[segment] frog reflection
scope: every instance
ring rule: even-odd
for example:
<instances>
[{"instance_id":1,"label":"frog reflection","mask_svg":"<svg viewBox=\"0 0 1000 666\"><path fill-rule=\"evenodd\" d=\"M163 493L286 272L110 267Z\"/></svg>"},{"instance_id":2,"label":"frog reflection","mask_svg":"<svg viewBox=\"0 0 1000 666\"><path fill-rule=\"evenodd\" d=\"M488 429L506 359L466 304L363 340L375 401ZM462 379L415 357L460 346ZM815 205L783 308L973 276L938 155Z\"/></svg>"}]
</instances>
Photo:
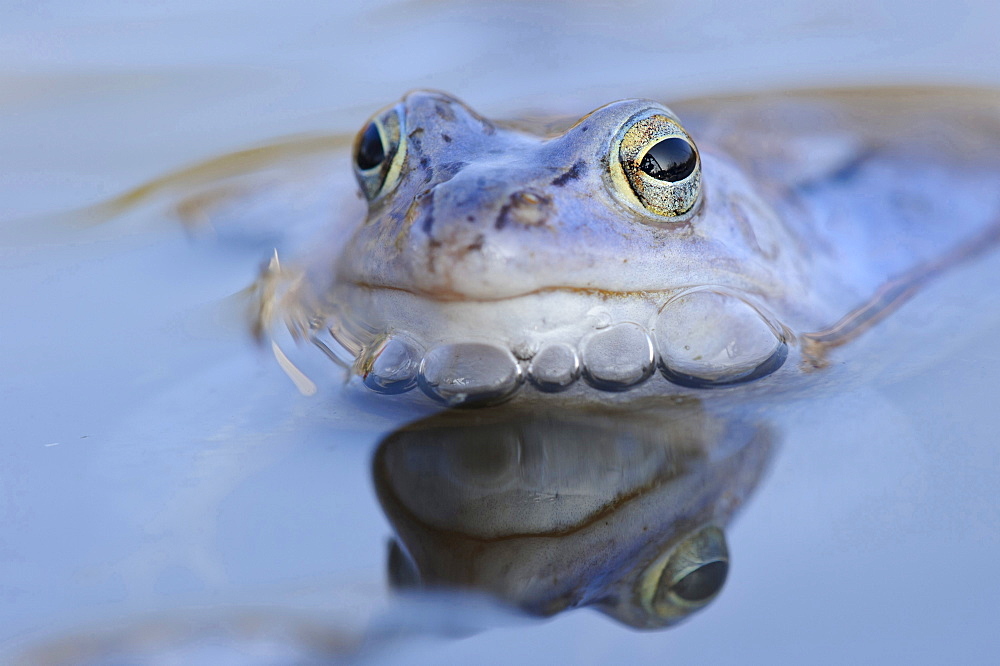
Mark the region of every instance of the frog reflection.
<instances>
[{"instance_id":1,"label":"frog reflection","mask_svg":"<svg viewBox=\"0 0 1000 666\"><path fill-rule=\"evenodd\" d=\"M763 424L714 416L696 402L685 402L669 408L563 412L515 409L472 414L451 411L392 433L377 447L372 468L380 501L399 538L389 546L389 581L397 588L460 589L483 592L532 614L544 616L588 605L636 628L658 628L674 624L710 603L722 589L730 565L724 530L734 513L757 486L773 450L773 432Z\"/></svg>"}]
</instances>

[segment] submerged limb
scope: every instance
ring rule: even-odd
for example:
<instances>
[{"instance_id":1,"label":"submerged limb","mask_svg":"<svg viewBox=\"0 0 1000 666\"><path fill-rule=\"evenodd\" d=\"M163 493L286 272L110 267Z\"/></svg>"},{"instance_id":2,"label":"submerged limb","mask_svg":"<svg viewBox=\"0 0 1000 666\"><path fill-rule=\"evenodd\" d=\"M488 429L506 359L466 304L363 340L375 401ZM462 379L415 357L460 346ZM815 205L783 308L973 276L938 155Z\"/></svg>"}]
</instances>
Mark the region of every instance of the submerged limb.
<instances>
[{"instance_id":1,"label":"submerged limb","mask_svg":"<svg viewBox=\"0 0 1000 666\"><path fill-rule=\"evenodd\" d=\"M827 356L830 351L854 340L899 309L930 282L950 270L970 262L995 249L1000 240L1000 221L999 219L981 233L934 260L919 265L880 287L869 300L826 329L801 335L803 357L802 362L803 369L821 369L830 365Z\"/></svg>"}]
</instances>

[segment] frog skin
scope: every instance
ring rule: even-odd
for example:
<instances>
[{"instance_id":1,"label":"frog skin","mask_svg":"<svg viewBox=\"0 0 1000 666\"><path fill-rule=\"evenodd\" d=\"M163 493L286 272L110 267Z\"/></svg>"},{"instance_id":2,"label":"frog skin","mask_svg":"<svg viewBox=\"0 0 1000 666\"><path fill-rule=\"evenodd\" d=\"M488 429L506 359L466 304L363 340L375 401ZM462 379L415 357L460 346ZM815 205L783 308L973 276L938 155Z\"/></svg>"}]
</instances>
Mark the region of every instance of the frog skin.
<instances>
[{"instance_id":1,"label":"frog skin","mask_svg":"<svg viewBox=\"0 0 1000 666\"><path fill-rule=\"evenodd\" d=\"M698 394L746 384L771 392L827 364L830 352L875 325L930 278L996 244L1000 215L1000 103L993 93L932 89L773 95L687 104L680 115L653 101L627 100L606 105L570 124L488 121L451 96L419 90L374 116L354 140L354 171L368 204L368 216L343 232L342 253L312 269L293 299L299 312L285 318L379 393L404 393L414 388L447 405L489 404L509 398L527 383L542 392L572 394ZM646 164L657 151L668 168Z\"/></svg>"},{"instance_id":2,"label":"frog skin","mask_svg":"<svg viewBox=\"0 0 1000 666\"><path fill-rule=\"evenodd\" d=\"M389 580L398 589L477 591L533 615L547 616L573 608L592 607L634 628L653 629L673 625L707 606L722 591L730 560L724 532L731 519L756 488L776 448L772 429L762 422L711 413L698 401L687 400L667 406L632 405L630 409L551 410L527 407L473 412L452 410L398 430L382 440L373 458L373 475L380 502L398 537L388 551Z\"/></svg>"}]
</instances>

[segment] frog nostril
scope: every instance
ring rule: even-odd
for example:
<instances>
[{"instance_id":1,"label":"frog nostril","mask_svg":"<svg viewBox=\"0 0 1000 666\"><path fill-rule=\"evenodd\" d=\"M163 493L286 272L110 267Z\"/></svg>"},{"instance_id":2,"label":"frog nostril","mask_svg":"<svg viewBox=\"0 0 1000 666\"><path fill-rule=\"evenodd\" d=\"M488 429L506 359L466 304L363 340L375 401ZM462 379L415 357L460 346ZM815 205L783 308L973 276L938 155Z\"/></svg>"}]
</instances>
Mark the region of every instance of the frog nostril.
<instances>
[{"instance_id":1,"label":"frog nostril","mask_svg":"<svg viewBox=\"0 0 1000 666\"><path fill-rule=\"evenodd\" d=\"M501 207L495 222L495 228L499 230L512 223L518 225L528 227L536 227L544 225L550 217L552 210L552 201L550 197L531 190L521 190L511 194L506 203Z\"/></svg>"}]
</instances>

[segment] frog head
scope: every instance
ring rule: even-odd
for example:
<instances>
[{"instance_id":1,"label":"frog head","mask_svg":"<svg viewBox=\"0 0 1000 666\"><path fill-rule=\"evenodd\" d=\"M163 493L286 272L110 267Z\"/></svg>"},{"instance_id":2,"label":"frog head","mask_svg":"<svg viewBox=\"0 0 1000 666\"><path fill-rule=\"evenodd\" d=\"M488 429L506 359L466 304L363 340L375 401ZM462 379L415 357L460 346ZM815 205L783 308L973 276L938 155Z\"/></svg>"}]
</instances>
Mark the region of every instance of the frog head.
<instances>
[{"instance_id":1,"label":"frog head","mask_svg":"<svg viewBox=\"0 0 1000 666\"><path fill-rule=\"evenodd\" d=\"M767 375L783 364L786 333L766 305L783 297L799 270L793 253L782 252L787 233L745 175L723 155L698 146L673 111L654 101L634 99L608 104L571 123L494 122L483 117L458 100L442 93L418 91L374 115L358 133L354 146L354 171L369 208L336 263L335 278L326 293L326 326L370 389L393 394L419 386L431 397L449 404L492 402L512 395L526 380L542 391L559 392L578 383L616 393L644 384L659 368L671 386L697 389L741 383Z\"/></svg>"}]
</instances>

